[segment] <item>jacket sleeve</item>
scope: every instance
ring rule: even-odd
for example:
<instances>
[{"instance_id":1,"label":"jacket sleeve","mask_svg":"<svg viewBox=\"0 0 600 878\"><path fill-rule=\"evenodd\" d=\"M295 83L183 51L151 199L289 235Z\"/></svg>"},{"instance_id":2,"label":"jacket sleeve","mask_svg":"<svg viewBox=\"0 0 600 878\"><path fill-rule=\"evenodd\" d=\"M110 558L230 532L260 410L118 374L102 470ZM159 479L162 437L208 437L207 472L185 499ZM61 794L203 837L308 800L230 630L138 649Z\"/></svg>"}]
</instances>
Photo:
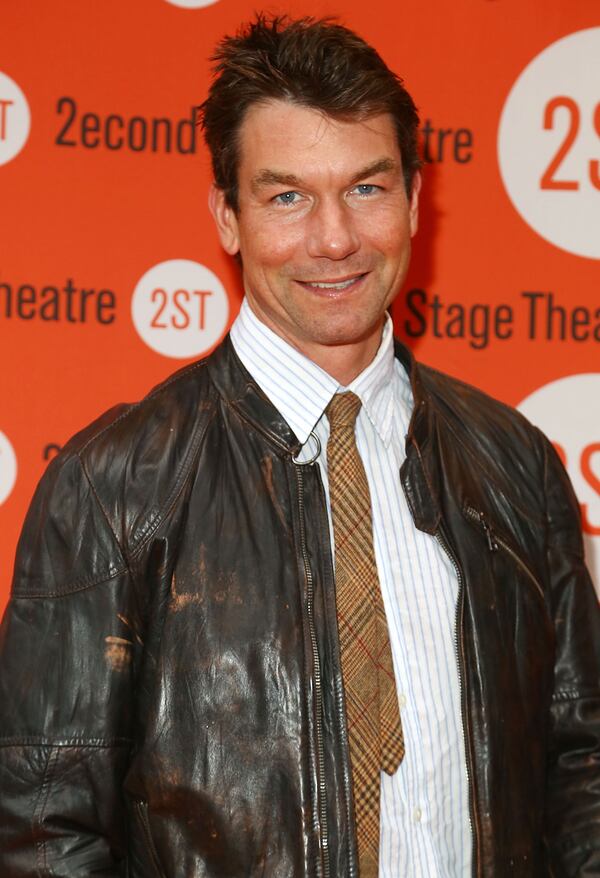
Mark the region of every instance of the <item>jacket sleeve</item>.
<instances>
[{"instance_id":1,"label":"jacket sleeve","mask_svg":"<svg viewBox=\"0 0 600 878\"><path fill-rule=\"evenodd\" d=\"M131 698L135 649L130 620L131 593L127 565L77 454L69 450L51 463L33 499L19 543L11 596L0 630L0 875L12 878L35 876L116 876L126 857L125 820L121 789L130 746Z\"/></svg>"},{"instance_id":2,"label":"jacket sleeve","mask_svg":"<svg viewBox=\"0 0 600 878\"><path fill-rule=\"evenodd\" d=\"M600 875L600 615L598 601L584 562L577 501L565 472L552 447L546 444L545 484L547 507L547 559L551 584L556 637L555 681L551 715L547 788L546 843L549 860L549 873L556 878L586 878Z\"/></svg>"}]
</instances>

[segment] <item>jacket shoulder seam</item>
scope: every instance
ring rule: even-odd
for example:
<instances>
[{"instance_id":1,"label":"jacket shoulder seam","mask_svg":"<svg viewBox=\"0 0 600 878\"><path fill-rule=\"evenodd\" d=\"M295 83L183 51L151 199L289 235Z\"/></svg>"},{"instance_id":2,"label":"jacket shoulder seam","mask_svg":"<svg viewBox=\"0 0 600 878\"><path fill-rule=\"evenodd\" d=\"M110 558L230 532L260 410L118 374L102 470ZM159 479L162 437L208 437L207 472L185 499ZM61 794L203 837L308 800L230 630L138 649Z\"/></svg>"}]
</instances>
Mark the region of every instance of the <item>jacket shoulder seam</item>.
<instances>
[{"instance_id":1,"label":"jacket shoulder seam","mask_svg":"<svg viewBox=\"0 0 600 878\"><path fill-rule=\"evenodd\" d=\"M111 524L107 511L101 501L94 484L88 471L82 456L78 453L78 457L82 471L89 485L91 492L117 547L124 566L123 569L128 569L128 565L124 550Z\"/></svg>"},{"instance_id":2,"label":"jacket shoulder seam","mask_svg":"<svg viewBox=\"0 0 600 878\"><path fill-rule=\"evenodd\" d=\"M203 438L214 415L214 412L206 421L202 428L198 432L186 457L182 463L171 493L157 511L154 518L149 518L145 526L141 528L136 540L132 542L131 560L135 559L142 550L145 544L156 531L168 513L174 506L192 469L193 462L199 450Z\"/></svg>"},{"instance_id":3,"label":"jacket shoulder seam","mask_svg":"<svg viewBox=\"0 0 600 878\"><path fill-rule=\"evenodd\" d=\"M205 358L176 373L162 383L141 400L129 406L112 422L90 437L78 451L78 457L87 481L119 551L124 566L117 572L131 572L130 565L147 541L160 525L166 512L171 509L185 482L202 437L207 429L208 423L198 433L188 454L181 464L179 472L175 478L173 489L164 502L156 511L153 517L150 511L136 538L132 540L129 553L123 547L111 523L109 515L101 500L94 483L92 475L85 463L84 456L90 445L150 400L159 395L172 385L196 370L202 369L206 363Z\"/></svg>"},{"instance_id":4,"label":"jacket shoulder seam","mask_svg":"<svg viewBox=\"0 0 600 878\"><path fill-rule=\"evenodd\" d=\"M157 396L172 384L180 380L191 372L203 367L206 361L202 360L192 364L184 370L172 375L141 399L126 406L119 416L96 432L89 436L79 450L79 455L82 455L90 445L96 441L107 432L113 429L123 420L147 402Z\"/></svg>"},{"instance_id":5,"label":"jacket shoulder seam","mask_svg":"<svg viewBox=\"0 0 600 878\"><path fill-rule=\"evenodd\" d=\"M496 407L504 411L508 416L512 416L516 415L523 423L528 424L530 428L535 429L521 413L511 405L500 400L475 385L440 370L430 365L418 362L419 373L428 373L436 378L442 379L446 385L455 385L466 390L480 398L492 407Z\"/></svg>"}]
</instances>

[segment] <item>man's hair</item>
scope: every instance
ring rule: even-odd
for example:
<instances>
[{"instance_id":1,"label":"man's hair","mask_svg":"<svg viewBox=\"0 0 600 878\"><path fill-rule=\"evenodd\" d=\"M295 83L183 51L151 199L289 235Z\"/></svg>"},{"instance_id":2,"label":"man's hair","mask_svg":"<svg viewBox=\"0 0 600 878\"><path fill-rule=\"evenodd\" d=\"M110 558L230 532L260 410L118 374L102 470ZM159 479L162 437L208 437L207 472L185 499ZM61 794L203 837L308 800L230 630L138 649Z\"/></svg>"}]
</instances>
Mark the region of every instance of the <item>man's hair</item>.
<instances>
[{"instance_id":1,"label":"man's hair","mask_svg":"<svg viewBox=\"0 0 600 878\"><path fill-rule=\"evenodd\" d=\"M410 196L415 173L420 165L417 144L418 114L414 103L398 76L388 68L377 52L355 33L329 19L302 18L294 21L286 16L269 17L259 13L254 20L242 26L236 35L224 37L212 58L215 76L206 101L199 107L199 118L210 153L216 185L224 191L227 203L237 212L238 205L239 133L246 114L251 106L273 100L284 100L344 121L361 121L378 114L389 113L393 119L402 160L406 190Z\"/></svg>"}]
</instances>

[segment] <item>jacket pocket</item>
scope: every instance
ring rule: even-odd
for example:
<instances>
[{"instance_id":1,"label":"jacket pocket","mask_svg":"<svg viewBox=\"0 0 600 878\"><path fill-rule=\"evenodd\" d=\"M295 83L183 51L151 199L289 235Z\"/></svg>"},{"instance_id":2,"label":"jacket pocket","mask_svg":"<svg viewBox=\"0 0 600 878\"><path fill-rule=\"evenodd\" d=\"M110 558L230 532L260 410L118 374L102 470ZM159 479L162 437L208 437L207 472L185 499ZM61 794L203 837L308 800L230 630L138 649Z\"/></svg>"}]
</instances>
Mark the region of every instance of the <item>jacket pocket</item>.
<instances>
[{"instance_id":1,"label":"jacket pocket","mask_svg":"<svg viewBox=\"0 0 600 878\"><path fill-rule=\"evenodd\" d=\"M142 837L147 847L147 850L153 869L154 878L166 878L165 874L161 866L157 851L152 836L148 813L148 803L142 800L133 801L133 808L136 818L138 826L142 833Z\"/></svg>"},{"instance_id":2,"label":"jacket pocket","mask_svg":"<svg viewBox=\"0 0 600 878\"><path fill-rule=\"evenodd\" d=\"M466 505L463 510L467 518L479 527L486 540L488 549L491 553L501 551L510 557L532 587L547 610L547 602L545 592L539 580L528 565L504 537L498 535L497 531L494 529L484 513L471 505Z\"/></svg>"}]
</instances>

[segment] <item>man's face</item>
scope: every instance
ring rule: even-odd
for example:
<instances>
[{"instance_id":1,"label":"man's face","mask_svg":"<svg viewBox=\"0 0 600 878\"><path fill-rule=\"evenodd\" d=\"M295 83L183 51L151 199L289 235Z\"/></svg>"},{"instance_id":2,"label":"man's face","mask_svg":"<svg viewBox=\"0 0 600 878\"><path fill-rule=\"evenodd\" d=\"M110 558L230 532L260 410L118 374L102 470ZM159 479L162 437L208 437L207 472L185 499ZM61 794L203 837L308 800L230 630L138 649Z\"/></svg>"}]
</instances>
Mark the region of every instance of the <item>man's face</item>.
<instances>
[{"instance_id":1,"label":"man's face","mask_svg":"<svg viewBox=\"0 0 600 878\"><path fill-rule=\"evenodd\" d=\"M240 129L239 204L237 214L225 204L222 190L212 189L211 205L226 252L241 254L246 295L253 310L273 330L324 368L333 350L342 347L369 361L377 350L384 313L401 286L408 267L412 238L417 226L418 182L409 203L405 190L401 158L391 117L385 113L362 121L338 121L319 112L287 102L276 100L251 107Z\"/></svg>"}]
</instances>

